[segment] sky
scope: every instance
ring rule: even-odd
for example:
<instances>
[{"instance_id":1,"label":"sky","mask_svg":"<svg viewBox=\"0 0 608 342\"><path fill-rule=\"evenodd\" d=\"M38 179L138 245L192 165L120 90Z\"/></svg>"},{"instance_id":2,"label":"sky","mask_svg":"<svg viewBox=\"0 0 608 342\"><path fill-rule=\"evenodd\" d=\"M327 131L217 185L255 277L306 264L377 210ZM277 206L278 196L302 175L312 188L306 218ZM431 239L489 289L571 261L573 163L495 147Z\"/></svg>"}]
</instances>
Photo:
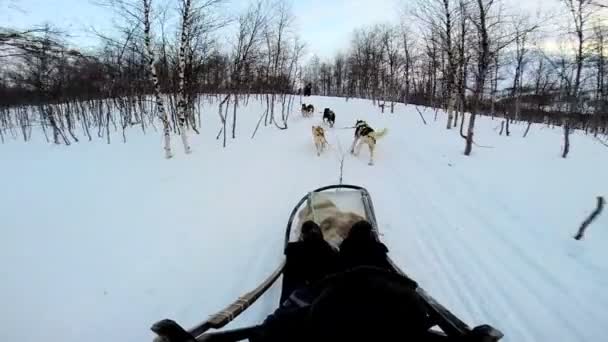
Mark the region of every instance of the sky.
<instances>
[{"instance_id":1,"label":"sky","mask_svg":"<svg viewBox=\"0 0 608 342\"><path fill-rule=\"evenodd\" d=\"M307 56L317 55L323 59L333 57L335 53L346 48L349 44L353 30L363 26L386 22L398 22L406 6L411 4L416 0L291 0L293 13L296 18L295 29L306 44ZM70 41L82 47L93 47L99 42L90 31L91 26L104 33L113 30L113 12L96 5L90 0L0 0L0 26L23 28L48 22L73 35ZM508 11L517 12L522 11L534 14L539 9L543 12L550 12L559 7L559 0L504 0ZM230 0L225 5L226 13L236 13L247 6L249 0Z\"/></svg>"}]
</instances>

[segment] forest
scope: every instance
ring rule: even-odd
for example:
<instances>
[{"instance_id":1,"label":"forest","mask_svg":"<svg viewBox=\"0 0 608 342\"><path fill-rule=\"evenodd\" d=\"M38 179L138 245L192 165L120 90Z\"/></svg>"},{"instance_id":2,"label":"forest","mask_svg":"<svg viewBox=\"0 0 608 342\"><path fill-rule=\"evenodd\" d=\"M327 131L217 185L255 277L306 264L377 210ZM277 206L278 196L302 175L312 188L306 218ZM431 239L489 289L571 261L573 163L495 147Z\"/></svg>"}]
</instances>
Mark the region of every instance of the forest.
<instances>
[{"instance_id":1,"label":"forest","mask_svg":"<svg viewBox=\"0 0 608 342\"><path fill-rule=\"evenodd\" d=\"M515 122L527 123L526 135L533 123L562 127L564 134L563 158L569 153L569 136L572 130L582 130L606 145L608 99L606 3L592 0L555 0L563 15L558 18L523 12L510 8L501 0L420 0L404 5L401 22L386 22L358 28L352 34L348 48L331 58L305 58L307 45L298 35L297 19L289 2L282 0L255 0L239 13L225 15L223 0L186 0L172 1L134 0L101 0L97 5L112 9L118 18L116 33L95 32L98 40L97 48L85 50L68 43L68 34L47 24L25 30L0 26L0 142L12 138L28 141L34 129L41 129L50 143L69 145L83 139L99 138L127 142L127 129L136 125L144 132L161 129L165 140L165 157L171 157L171 135L179 136L186 154L191 151L188 134L198 134L202 121L201 99L215 101L222 124L217 135L225 147L228 138L235 138L240 104L253 99L267 104L258 123L288 129L288 121L304 85L310 84L315 95L371 99L385 113L392 113L397 104L415 104L433 108L447 129L459 129L468 155L476 144L474 138L476 115L485 115L502 120L500 134L510 135L509 125ZM559 28L553 50L544 46L549 31L555 31L556 24ZM170 21L172 11L178 19Z\"/></svg>"}]
</instances>

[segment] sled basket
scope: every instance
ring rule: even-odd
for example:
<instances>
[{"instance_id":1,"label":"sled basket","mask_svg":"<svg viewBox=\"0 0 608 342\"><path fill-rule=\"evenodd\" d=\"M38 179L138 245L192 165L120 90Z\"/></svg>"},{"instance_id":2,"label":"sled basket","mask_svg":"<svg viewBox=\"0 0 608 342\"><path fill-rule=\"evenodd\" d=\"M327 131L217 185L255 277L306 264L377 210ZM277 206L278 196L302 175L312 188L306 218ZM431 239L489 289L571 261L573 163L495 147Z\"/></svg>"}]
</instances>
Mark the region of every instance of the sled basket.
<instances>
[{"instance_id":1,"label":"sled basket","mask_svg":"<svg viewBox=\"0 0 608 342\"><path fill-rule=\"evenodd\" d=\"M372 227L377 231L377 227L375 215L370 195L365 188L352 185L333 185L318 189L307 194L292 211L287 225L285 241L285 248L289 242L293 242L299 240L302 224L307 220L311 220L323 227L323 223L331 216L335 216L336 213L352 215L353 222L356 218L366 220L371 223ZM325 235L326 240L335 247L339 248L340 243L344 236L336 237L334 240L330 239ZM335 210L328 210L327 205L332 207L335 206Z\"/></svg>"}]
</instances>

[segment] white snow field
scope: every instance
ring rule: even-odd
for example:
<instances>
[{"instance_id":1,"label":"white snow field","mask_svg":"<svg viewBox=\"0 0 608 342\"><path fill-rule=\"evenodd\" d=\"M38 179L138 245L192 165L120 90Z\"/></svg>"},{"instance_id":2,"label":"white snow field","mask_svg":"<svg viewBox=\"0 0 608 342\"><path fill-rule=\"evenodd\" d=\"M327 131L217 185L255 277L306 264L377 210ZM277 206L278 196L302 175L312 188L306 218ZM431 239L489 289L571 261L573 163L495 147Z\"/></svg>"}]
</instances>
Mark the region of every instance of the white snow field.
<instances>
[{"instance_id":1,"label":"white snow field","mask_svg":"<svg viewBox=\"0 0 608 342\"><path fill-rule=\"evenodd\" d=\"M526 125L512 125L512 137L499 136L495 129L501 122L485 117L478 118L475 141L494 148L475 147L472 157L462 155L464 143L456 130L446 131L444 113L434 123L432 109L424 112L429 125L424 125L414 107L398 105L395 114L383 114L367 100L314 97L304 99L320 110L330 106L337 114L336 128L328 130L329 151L317 158L311 139L311 124L320 122L320 113L311 119L302 119L297 106L290 118L288 131L262 126L254 140L249 139L263 108L254 98L239 111L237 136L224 150L215 138L219 127L217 103L205 106L202 135L192 135L193 154L185 155L177 137L173 138L175 157L170 161L163 158L160 132L142 135L137 127L129 131L126 145L117 131L110 146L102 139L65 146L46 144L40 132L32 143L10 142L0 146L0 261L0 340L27 342L151 341L150 325L161 318L172 318L187 328L195 325L262 281L281 261L285 224L294 205L308 190L338 182L340 157L350 146L353 130L337 128L353 125L356 119L366 119L376 130L388 126L389 134L378 142L375 166L369 166L365 148L358 158L345 154L344 182L366 187L373 197L377 218L391 257L430 294L470 325L489 323L505 332L504 341L603 341L608 320L608 214L604 213L590 226L582 242L572 239L579 225L594 207L597 195L608 195L608 149L580 131L573 134L569 159L560 158L562 131L534 124L527 138L521 138ZM259 322L279 304L277 285L229 327Z\"/></svg>"}]
</instances>

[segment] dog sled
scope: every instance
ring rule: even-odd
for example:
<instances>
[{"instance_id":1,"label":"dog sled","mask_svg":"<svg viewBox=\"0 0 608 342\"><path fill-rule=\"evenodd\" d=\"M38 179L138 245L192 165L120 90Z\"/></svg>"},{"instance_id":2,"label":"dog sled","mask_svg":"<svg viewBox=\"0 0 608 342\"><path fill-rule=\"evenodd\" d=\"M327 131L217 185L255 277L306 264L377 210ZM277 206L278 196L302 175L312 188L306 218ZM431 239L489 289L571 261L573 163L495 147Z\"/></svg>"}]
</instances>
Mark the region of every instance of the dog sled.
<instances>
[{"instance_id":1,"label":"dog sled","mask_svg":"<svg viewBox=\"0 0 608 342\"><path fill-rule=\"evenodd\" d=\"M310 218L322 227L324 237L331 245L338 246L346 233L338 230L327 233L328 222L335 224L337 215L338 224L348 225L351 221L362 218L370 222L374 230L375 238L379 239L379 231L371 196L365 188L353 185L331 185L309 192L299 201L290 214L285 233L284 248L290 242L298 240L302 223ZM187 331L173 320L167 319L155 323L150 329L158 335L155 341L178 342L192 342L192 337L199 342L227 342L248 340L261 329L261 325L252 326L238 329L221 330L259 299L280 277L285 267L284 259L273 272L256 288L240 297L224 309L213 315L203 322ZM500 331L488 325L482 325L474 328L470 327L438 302L419 286L416 291L423 300L433 324L429 332L433 337L433 341L467 341L496 342L504 336ZM388 261L395 272L405 276L404 272L388 258Z\"/></svg>"}]
</instances>

